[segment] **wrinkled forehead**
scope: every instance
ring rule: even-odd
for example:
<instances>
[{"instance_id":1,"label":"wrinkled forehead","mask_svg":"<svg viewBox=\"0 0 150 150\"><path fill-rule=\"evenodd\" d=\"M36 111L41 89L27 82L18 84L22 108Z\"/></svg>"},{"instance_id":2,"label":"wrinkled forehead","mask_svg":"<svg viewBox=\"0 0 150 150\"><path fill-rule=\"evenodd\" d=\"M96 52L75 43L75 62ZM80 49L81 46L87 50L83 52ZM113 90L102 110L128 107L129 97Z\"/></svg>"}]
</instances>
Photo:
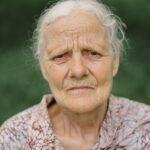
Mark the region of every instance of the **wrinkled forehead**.
<instances>
[{"instance_id":1,"label":"wrinkled forehead","mask_svg":"<svg viewBox=\"0 0 150 150\"><path fill-rule=\"evenodd\" d=\"M50 37L48 36L56 37L57 39L57 37L73 35L78 35L78 36L82 35L93 34L99 36L105 36L106 32L106 30L105 28L99 20L94 14L88 12L78 11L77 12L73 12L73 13L67 16L63 16L58 18L45 29L45 35L46 39Z\"/></svg>"}]
</instances>

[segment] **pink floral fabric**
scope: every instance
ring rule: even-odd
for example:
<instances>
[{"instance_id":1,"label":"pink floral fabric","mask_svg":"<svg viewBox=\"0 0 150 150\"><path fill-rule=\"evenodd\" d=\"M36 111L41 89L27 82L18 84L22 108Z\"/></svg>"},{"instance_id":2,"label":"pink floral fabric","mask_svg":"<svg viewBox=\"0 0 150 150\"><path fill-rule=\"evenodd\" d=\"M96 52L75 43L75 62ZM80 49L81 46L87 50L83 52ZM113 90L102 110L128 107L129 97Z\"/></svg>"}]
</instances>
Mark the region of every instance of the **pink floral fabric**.
<instances>
[{"instance_id":1,"label":"pink floral fabric","mask_svg":"<svg viewBox=\"0 0 150 150\"><path fill-rule=\"evenodd\" d=\"M109 102L108 109L107 113L99 132L99 137L96 142L91 148L91 150L150 150L150 106L129 100L128 99L111 95L109 98ZM47 108L53 103L54 99L53 95L45 95L42 100L40 104L34 106L14 116L8 120L1 126L0 131L0 150L64 150L60 142L53 131L51 121L49 117Z\"/></svg>"}]
</instances>

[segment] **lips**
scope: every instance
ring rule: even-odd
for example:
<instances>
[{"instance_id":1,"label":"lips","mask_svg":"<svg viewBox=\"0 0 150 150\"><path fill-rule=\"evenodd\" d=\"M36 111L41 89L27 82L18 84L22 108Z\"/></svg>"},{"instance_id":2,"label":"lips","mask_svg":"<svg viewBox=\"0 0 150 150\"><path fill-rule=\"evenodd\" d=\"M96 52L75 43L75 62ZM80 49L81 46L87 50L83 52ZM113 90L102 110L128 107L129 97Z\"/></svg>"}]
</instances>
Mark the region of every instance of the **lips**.
<instances>
[{"instance_id":1,"label":"lips","mask_svg":"<svg viewBox=\"0 0 150 150\"><path fill-rule=\"evenodd\" d=\"M94 89L92 87L86 86L76 86L78 87L74 87L67 89L70 90L81 90L90 89Z\"/></svg>"}]
</instances>

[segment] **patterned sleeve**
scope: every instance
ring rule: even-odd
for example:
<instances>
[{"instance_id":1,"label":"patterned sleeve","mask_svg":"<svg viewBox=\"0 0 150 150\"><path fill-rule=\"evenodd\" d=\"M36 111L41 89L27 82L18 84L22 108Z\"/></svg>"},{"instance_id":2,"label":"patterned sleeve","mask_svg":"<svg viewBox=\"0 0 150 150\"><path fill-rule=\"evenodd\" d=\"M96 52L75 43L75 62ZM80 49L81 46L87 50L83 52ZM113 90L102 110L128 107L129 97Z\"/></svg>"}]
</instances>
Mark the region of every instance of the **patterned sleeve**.
<instances>
[{"instance_id":1,"label":"patterned sleeve","mask_svg":"<svg viewBox=\"0 0 150 150\"><path fill-rule=\"evenodd\" d=\"M10 149L15 150L15 149L18 150L21 148L20 145L20 144L17 138L17 131L15 129L7 127L1 127L0 132L0 149L3 150L8 150L6 149L12 150Z\"/></svg>"},{"instance_id":2,"label":"patterned sleeve","mask_svg":"<svg viewBox=\"0 0 150 150\"><path fill-rule=\"evenodd\" d=\"M136 128L127 136L123 139L120 143L121 146L125 146L125 144L127 148L128 146L128 149L135 149L142 150L146 150L150 149L150 129L149 125L150 126L148 122L146 122L140 126Z\"/></svg>"},{"instance_id":3,"label":"patterned sleeve","mask_svg":"<svg viewBox=\"0 0 150 150\"><path fill-rule=\"evenodd\" d=\"M27 139L27 130L25 124L22 120L20 120L16 117L14 117L10 119L3 124L0 128L0 150L25 150L29 149L29 145L27 141L28 137Z\"/></svg>"},{"instance_id":4,"label":"patterned sleeve","mask_svg":"<svg viewBox=\"0 0 150 150\"><path fill-rule=\"evenodd\" d=\"M127 117L124 121L126 122L126 128L124 128L124 132L123 132L125 136L124 136L120 142L120 145L123 146L127 145L128 149L145 150L149 150L150 148L150 111L149 106L141 105L139 108L138 105L134 105L137 106L132 108L133 109L129 109L128 119Z\"/></svg>"}]
</instances>

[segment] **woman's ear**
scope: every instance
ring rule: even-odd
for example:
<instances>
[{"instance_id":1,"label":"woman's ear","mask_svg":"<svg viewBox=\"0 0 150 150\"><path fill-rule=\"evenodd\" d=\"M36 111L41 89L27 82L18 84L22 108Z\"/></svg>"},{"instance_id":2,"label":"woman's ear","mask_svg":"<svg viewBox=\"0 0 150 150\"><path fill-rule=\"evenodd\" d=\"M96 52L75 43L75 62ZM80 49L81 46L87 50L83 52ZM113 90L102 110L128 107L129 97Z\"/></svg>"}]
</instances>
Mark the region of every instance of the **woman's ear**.
<instances>
[{"instance_id":1,"label":"woman's ear","mask_svg":"<svg viewBox=\"0 0 150 150\"><path fill-rule=\"evenodd\" d=\"M45 63L42 61L38 62L40 63L40 67L42 74L44 78L44 79L48 81L47 74L47 70L45 66Z\"/></svg>"},{"instance_id":2,"label":"woman's ear","mask_svg":"<svg viewBox=\"0 0 150 150\"><path fill-rule=\"evenodd\" d=\"M117 74L119 67L120 62L120 58L118 54L117 53L114 57L113 66L113 77Z\"/></svg>"}]
</instances>

